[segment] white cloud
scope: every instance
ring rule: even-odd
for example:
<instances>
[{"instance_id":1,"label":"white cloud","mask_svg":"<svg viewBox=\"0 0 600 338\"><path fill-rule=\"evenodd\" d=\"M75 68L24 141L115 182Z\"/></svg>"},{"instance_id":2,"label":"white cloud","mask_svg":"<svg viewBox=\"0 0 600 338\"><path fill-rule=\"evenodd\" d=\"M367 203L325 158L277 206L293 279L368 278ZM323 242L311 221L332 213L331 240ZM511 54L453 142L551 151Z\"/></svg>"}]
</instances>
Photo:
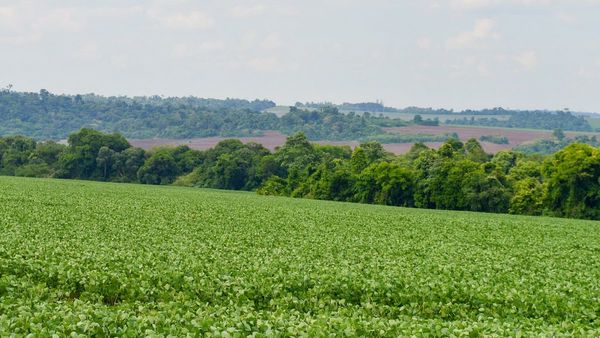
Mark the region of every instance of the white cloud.
<instances>
[{"instance_id":1,"label":"white cloud","mask_svg":"<svg viewBox=\"0 0 600 338\"><path fill-rule=\"evenodd\" d=\"M486 7L491 5L495 1L491 0L454 0L456 1L452 1L452 5L457 8L464 9L476 9Z\"/></svg>"},{"instance_id":2,"label":"white cloud","mask_svg":"<svg viewBox=\"0 0 600 338\"><path fill-rule=\"evenodd\" d=\"M281 38L280 40L279 34L275 33L271 33L267 35L267 36L260 44L261 48L266 49L277 49L281 47L282 45Z\"/></svg>"},{"instance_id":3,"label":"white cloud","mask_svg":"<svg viewBox=\"0 0 600 338\"><path fill-rule=\"evenodd\" d=\"M81 46L80 46L78 50L74 53L75 58L82 60L91 61L96 61L100 59L101 57L100 53L99 48L96 44L92 43L87 43Z\"/></svg>"},{"instance_id":4,"label":"white cloud","mask_svg":"<svg viewBox=\"0 0 600 338\"><path fill-rule=\"evenodd\" d=\"M578 74L580 78L588 80L596 80L600 79L600 59L594 63L593 62L591 66L587 66L587 67L582 65L580 66L577 74Z\"/></svg>"},{"instance_id":5,"label":"white cloud","mask_svg":"<svg viewBox=\"0 0 600 338\"><path fill-rule=\"evenodd\" d=\"M14 8L5 6L6 7L0 7L0 23L5 23L11 21L13 21L16 17L16 12Z\"/></svg>"},{"instance_id":6,"label":"white cloud","mask_svg":"<svg viewBox=\"0 0 600 338\"><path fill-rule=\"evenodd\" d=\"M208 29L214 25L214 19L203 12L198 10L189 11L185 13L181 12L173 14L169 14L165 15L157 10L150 10L148 13L149 17L157 21L162 25L168 28L185 30L204 29Z\"/></svg>"},{"instance_id":7,"label":"white cloud","mask_svg":"<svg viewBox=\"0 0 600 338\"><path fill-rule=\"evenodd\" d=\"M450 66L451 73L450 75L455 78L467 78L476 76L477 77L487 77L491 76L493 72L490 68L490 60L482 57L472 55L470 56L466 56L456 63ZM493 63L491 66L493 67Z\"/></svg>"},{"instance_id":8,"label":"white cloud","mask_svg":"<svg viewBox=\"0 0 600 338\"><path fill-rule=\"evenodd\" d=\"M555 14L556 19L561 22L567 24L575 23L577 20L577 18L573 15L566 12L561 11L556 13Z\"/></svg>"},{"instance_id":9,"label":"white cloud","mask_svg":"<svg viewBox=\"0 0 600 338\"><path fill-rule=\"evenodd\" d=\"M489 69L488 65L484 62L480 62L477 66L477 71L480 76L487 76L491 75L491 71Z\"/></svg>"},{"instance_id":10,"label":"white cloud","mask_svg":"<svg viewBox=\"0 0 600 338\"><path fill-rule=\"evenodd\" d=\"M220 51L224 50L226 47L225 43L221 41L205 41L196 44L180 43L175 45L173 49L173 55L177 58L181 58L194 57L209 53Z\"/></svg>"},{"instance_id":11,"label":"white cloud","mask_svg":"<svg viewBox=\"0 0 600 338\"><path fill-rule=\"evenodd\" d=\"M267 9L265 5L261 4L255 4L257 5L250 6L246 6L242 5L234 6L231 10L231 15L236 18L248 18L258 16L264 13Z\"/></svg>"},{"instance_id":12,"label":"white cloud","mask_svg":"<svg viewBox=\"0 0 600 338\"><path fill-rule=\"evenodd\" d=\"M12 6L8 6L0 7L0 43L9 44L26 44L40 41L46 34L57 32L76 33L82 30L83 25L83 21L75 10L70 8L46 8L33 6L29 3L18 3Z\"/></svg>"},{"instance_id":13,"label":"white cloud","mask_svg":"<svg viewBox=\"0 0 600 338\"><path fill-rule=\"evenodd\" d=\"M494 32L494 21L490 19L480 19L476 21L472 30L465 32L463 32L455 36L448 39L446 45L450 48L462 48L470 46L479 41L484 40L491 38L499 39L499 34Z\"/></svg>"},{"instance_id":14,"label":"white cloud","mask_svg":"<svg viewBox=\"0 0 600 338\"><path fill-rule=\"evenodd\" d=\"M567 5L572 8L575 5L595 5L600 4L600 0L440 0L433 2L437 8L442 7L441 2L455 9L462 10L471 10L488 9L488 8L504 6L519 7L527 6L532 7L547 7L555 5Z\"/></svg>"},{"instance_id":15,"label":"white cloud","mask_svg":"<svg viewBox=\"0 0 600 338\"><path fill-rule=\"evenodd\" d=\"M269 72L273 72L281 70L282 66L278 58L272 56L268 57L259 57L248 60L248 65L252 68L259 71Z\"/></svg>"},{"instance_id":16,"label":"white cloud","mask_svg":"<svg viewBox=\"0 0 600 338\"><path fill-rule=\"evenodd\" d=\"M32 25L36 29L41 31L49 29L70 32L76 32L80 31L84 24L78 16L78 12L76 10L68 8L60 8L48 12L37 19Z\"/></svg>"},{"instance_id":17,"label":"white cloud","mask_svg":"<svg viewBox=\"0 0 600 338\"><path fill-rule=\"evenodd\" d=\"M535 68L538 64L538 59L536 53L533 51L527 51L515 57L515 61L525 70L531 70Z\"/></svg>"},{"instance_id":18,"label":"white cloud","mask_svg":"<svg viewBox=\"0 0 600 338\"><path fill-rule=\"evenodd\" d=\"M416 43L418 47L418 48L426 50L431 48L432 42L430 38L428 37L422 37L418 38Z\"/></svg>"},{"instance_id":19,"label":"white cloud","mask_svg":"<svg viewBox=\"0 0 600 338\"><path fill-rule=\"evenodd\" d=\"M284 63L278 56L258 56L250 59L244 62L244 66L248 67L253 70L261 72L278 73L293 71L297 71L299 69L299 65L291 60L286 60Z\"/></svg>"}]
</instances>

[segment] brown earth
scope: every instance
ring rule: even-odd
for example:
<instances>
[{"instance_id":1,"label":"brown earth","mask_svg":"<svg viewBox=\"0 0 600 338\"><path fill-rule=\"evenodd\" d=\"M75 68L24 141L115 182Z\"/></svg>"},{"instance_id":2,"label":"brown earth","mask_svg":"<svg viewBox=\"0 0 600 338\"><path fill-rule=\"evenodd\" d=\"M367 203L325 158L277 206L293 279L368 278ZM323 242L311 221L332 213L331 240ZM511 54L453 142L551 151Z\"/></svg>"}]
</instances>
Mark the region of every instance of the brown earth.
<instances>
[{"instance_id":1,"label":"brown earth","mask_svg":"<svg viewBox=\"0 0 600 338\"><path fill-rule=\"evenodd\" d=\"M503 128L467 127L453 126L440 126L412 126L389 128L385 128L386 131L391 133L414 134L430 134L435 135L447 133L457 133L462 142L472 138L477 139L482 145L486 152L493 153L503 150L511 149L518 145L540 139L548 139L552 138L552 132L548 131L534 130L524 130ZM509 144L497 144L479 141L479 138L484 135L494 135L508 137ZM398 145L396 153L406 152L412 145ZM573 137L584 134L576 132L566 132L566 137ZM425 143L430 147L437 148L442 143ZM592 136L595 134L591 133L588 135Z\"/></svg>"},{"instance_id":2,"label":"brown earth","mask_svg":"<svg viewBox=\"0 0 600 338\"><path fill-rule=\"evenodd\" d=\"M253 142L261 144L268 149L273 150L278 146L284 144L286 140L286 136L276 131L264 131L263 136L245 137L212 137L202 138L180 139L168 139L164 138L148 139L132 139L128 141L134 146L142 148L147 150L159 146L169 146L188 145L190 148L200 150L205 150L213 147L222 140L229 139L238 139L245 143Z\"/></svg>"},{"instance_id":3,"label":"brown earth","mask_svg":"<svg viewBox=\"0 0 600 338\"><path fill-rule=\"evenodd\" d=\"M552 137L552 132L546 131L535 131L501 128L462 127L454 126L406 126L408 127L385 128L386 131L392 133L415 134L432 134L457 133L461 140L465 141L471 138L479 139L481 135L495 135L504 136L509 139L509 144L497 144L486 142L480 142L486 151L490 153L495 153L501 150L510 149L517 145L539 139ZM245 143L252 142L259 143L271 150L285 143L286 136L276 131L265 131L263 136L247 137L217 137L182 139L132 139L128 141L134 146L142 148L147 150L159 146L167 146L188 145L191 149L204 150L214 147L219 142L226 139L235 138L239 139ZM405 153L412 147L413 143L400 143L396 144L383 144L385 149L396 154L401 154ZM317 141L314 143L333 145L347 145L353 148L360 144L356 141ZM437 142L427 142L426 145L431 148L437 148L443 143ZM566 132L567 137L573 137L582 133L574 133Z\"/></svg>"}]
</instances>

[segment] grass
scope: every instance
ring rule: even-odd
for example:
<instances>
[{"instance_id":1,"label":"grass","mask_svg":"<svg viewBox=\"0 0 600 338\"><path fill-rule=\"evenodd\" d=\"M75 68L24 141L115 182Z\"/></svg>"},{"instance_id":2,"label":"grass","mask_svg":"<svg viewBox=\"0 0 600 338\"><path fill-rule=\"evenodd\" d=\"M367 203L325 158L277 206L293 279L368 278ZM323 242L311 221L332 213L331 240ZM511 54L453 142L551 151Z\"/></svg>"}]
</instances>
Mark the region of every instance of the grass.
<instances>
[{"instance_id":1,"label":"grass","mask_svg":"<svg viewBox=\"0 0 600 338\"><path fill-rule=\"evenodd\" d=\"M213 335L218 336L322 336L338 335L363 336L480 336L484 335L521 336L600 336L600 222L412 209L260 196L256 194L171 187L0 177L0 336L31 334L41 336L81 334L91 336Z\"/></svg>"}]
</instances>

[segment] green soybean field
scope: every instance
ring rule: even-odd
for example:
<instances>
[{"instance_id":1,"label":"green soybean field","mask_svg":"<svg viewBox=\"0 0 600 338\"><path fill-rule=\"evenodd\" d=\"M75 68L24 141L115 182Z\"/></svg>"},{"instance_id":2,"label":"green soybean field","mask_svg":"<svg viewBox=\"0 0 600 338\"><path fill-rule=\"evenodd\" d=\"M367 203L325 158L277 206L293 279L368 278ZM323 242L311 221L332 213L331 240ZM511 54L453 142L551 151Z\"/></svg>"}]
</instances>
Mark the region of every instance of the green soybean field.
<instances>
[{"instance_id":1,"label":"green soybean field","mask_svg":"<svg viewBox=\"0 0 600 338\"><path fill-rule=\"evenodd\" d=\"M247 193L160 186L0 177L0 336L94 336L218 336L222 337L407 336L427 337L470 336L600 336L600 222L561 219L412 209L263 196Z\"/></svg>"}]
</instances>

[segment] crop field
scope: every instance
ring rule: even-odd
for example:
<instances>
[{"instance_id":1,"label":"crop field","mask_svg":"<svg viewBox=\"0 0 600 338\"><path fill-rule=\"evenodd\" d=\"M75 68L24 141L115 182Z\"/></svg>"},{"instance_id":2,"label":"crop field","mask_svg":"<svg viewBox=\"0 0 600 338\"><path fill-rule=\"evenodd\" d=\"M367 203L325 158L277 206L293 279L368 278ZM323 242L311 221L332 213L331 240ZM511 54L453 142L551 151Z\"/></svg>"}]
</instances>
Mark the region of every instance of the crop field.
<instances>
[{"instance_id":1,"label":"crop field","mask_svg":"<svg viewBox=\"0 0 600 338\"><path fill-rule=\"evenodd\" d=\"M509 144L496 144L488 142L480 142L487 153L497 153L498 151L511 149L515 146L540 139L552 139L552 131L534 130L528 130L512 128L477 127L473 126L452 126L448 125L434 126L411 125L404 127L383 128L389 133L410 134L421 134L440 135L448 133L456 133L463 142L471 138L479 139L483 135L491 135L504 136L509 140ZM271 150L285 143L287 136L276 131L266 130L262 136L244 137L216 137L181 139L168 139L164 138L146 139L129 139L130 144L147 150L159 146L169 146L186 145L193 149L204 150L214 147L221 141L230 138L236 138L245 143L254 142L261 144ZM385 143L382 147L395 154L403 154L408 152L414 143ZM337 141L321 140L314 143L328 145L349 146L353 148L359 145L360 141ZM565 132L566 136L573 137L580 135L599 136L597 132ZM439 142L424 142L428 147L437 149L443 143Z\"/></svg>"},{"instance_id":2,"label":"crop field","mask_svg":"<svg viewBox=\"0 0 600 338\"><path fill-rule=\"evenodd\" d=\"M260 196L250 193L121 184L0 177L0 336L78 336L256 336L490 336L600 336L600 222L424 210Z\"/></svg>"}]
</instances>

